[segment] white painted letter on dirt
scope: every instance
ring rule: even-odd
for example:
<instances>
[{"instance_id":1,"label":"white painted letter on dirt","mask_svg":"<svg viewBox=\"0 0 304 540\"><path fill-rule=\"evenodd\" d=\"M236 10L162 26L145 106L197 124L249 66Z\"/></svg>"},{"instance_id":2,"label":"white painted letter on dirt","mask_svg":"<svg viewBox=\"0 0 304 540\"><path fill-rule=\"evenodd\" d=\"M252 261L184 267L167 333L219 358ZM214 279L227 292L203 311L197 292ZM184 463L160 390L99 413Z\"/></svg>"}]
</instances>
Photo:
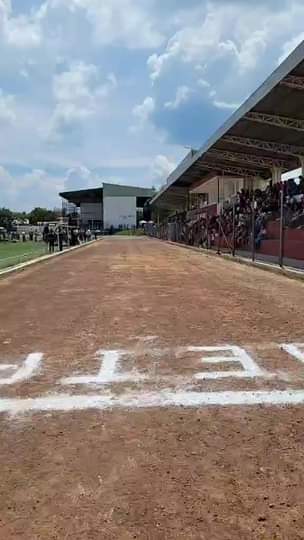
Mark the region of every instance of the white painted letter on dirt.
<instances>
[{"instance_id":1,"label":"white painted letter on dirt","mask_svg":"<svg viewBox=\"0 0 304 540\"><path fill-rule=\"evenodd\" d=\"M284 350L289 354L301 362L304 363L304 343L297 343L293 344L282 344L281 347Z\"/></svg>"},{"instance_id":2,"label":"white painted letter on dirt","mask_svg":"<svg viewBox=\"0 0 304 540\"><path fill-rule=\"evenodd\" d=\"M13 373L8 377L0 378L0 385L10 385L24 381L32 377L33 375L38 369L40 365L43 355L42 353L33 353L28 355L26 359L19 369L17 365L2 365L1 371L9 371L13 370Z\"/></svg>"},{"instance_id":3,"label":"white painted letter on dirt","mask_svg":"<svg viewBox=\"0 0 304 540\"><path fill-rule=\"evenodd\" d=\"M245 350L237 346L224 346L220 347L189 347L188 352L217 353L231 353L231 355L207 356L203 355L201 359L203 363L215 364L232 363L230 362L241 364L244 370L226 371L202 372L195 375L196 380L210 380L228 378L252 378L265 376L265 372L261 370L254 360L249 355Z\"/></svg>"},{"instance_id":4,"label":"white painted letter on dirt","mask_svg":"<svg viewBox=\"0 0 304 540\"><path fill-rule=\"evenodd\" d=\"M119 373L118 370L120 367L122 357L131 353L125 351L114 350L110 351L101 350L96 353L101 362L101 366L97 375L77 376L62 379L61 383L65 385L95 384L102 385L122 382L142 380L146 377L143 376L134 371L131 372Z\"/></svg>"}]
</instances>

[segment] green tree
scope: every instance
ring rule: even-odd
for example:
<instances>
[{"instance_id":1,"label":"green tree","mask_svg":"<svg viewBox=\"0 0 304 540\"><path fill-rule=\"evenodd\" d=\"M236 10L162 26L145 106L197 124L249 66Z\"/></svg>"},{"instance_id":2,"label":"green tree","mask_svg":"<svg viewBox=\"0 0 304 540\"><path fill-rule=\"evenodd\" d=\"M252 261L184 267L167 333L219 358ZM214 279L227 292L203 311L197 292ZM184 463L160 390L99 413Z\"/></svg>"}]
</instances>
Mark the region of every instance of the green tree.
<instances>
[{"instance_id":1,"label":"green tree","mask_svg":"<svg viewBox=\"0 0 304 540\"><path fill-rule=\"evenodd\" d=\"M36 207L30 212L28 216L31 225L37 225L37 223L45 222L49 222L56 221L57 217L57 213L53 211L45 208Z\"/></svg>"},{"instance_id":2,"label":"green tree","mask_svg":"<svg viewBox=\"0 0 304 540\"><path fill-rule=\"evenodd\" d=\"M9 230L11 227L12 222L14 218L13 214L9 209L2 207L4 208L0 208L0 227L3 227Z\"/></svg>"},{"instance_id":3,"label":"green tree","mask_svg":"<svg viewBox=\"0 0 304 540\"><path fill-rule=\"evenodd\" d=\"M24 212L13 212L14 218L15 219L20 220L24 220L29 219L27 213L23 211Z\"/></svg>"}]
</instances>

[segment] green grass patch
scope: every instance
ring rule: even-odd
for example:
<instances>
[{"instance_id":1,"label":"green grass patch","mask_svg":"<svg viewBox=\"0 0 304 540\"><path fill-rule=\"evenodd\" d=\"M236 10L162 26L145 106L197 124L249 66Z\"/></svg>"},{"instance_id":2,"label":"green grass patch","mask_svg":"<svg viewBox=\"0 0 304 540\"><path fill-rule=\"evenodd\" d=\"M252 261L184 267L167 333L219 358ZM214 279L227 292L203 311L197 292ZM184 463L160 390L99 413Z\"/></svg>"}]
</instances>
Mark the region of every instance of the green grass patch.
<instances>
[{"instance_id":1,"label":"green grass patch","mask_svg":"<svg viewBox=\"0 0 304 540\"><path fill-rule=\"evenodd\" d=\"M16 265L30 260L46 254L47 252L47 245L43 242L8 242L0 241L0 269L2 269Z\"/></svg>"}]
</instances>

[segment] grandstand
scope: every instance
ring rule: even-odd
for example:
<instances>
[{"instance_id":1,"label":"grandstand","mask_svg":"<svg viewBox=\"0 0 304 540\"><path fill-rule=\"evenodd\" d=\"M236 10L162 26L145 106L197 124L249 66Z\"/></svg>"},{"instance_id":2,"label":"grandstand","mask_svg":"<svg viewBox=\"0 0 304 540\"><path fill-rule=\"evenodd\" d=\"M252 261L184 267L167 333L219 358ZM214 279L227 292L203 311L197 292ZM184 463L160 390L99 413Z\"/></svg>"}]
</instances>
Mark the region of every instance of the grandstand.
<instances>
[{"instance_id":1,"label":"grandstand","mask_svg":"<svg viewBox=\"0 0 304 540\"><path fill-rule=\"evenodd\" d=\"M224 249L234 253L236 248L252 252L252 257L256 256L255 251L269 258L275 257L282 265L285 258L304 261L304 233L302 229L304 222L304 186L301 177L295 182L283 183L284 174L299 168L304 169L304 147L301 140L304 127L303 96L304 92L304 41L265 82L198 151L190 153L170 176L164 186L151 202L151 206L155 220L162 228L157 232L154 228L154 234L178 241L200 245L217 245L217 249ZM269 197L275 200L272 205L264 205ZM240 243L238 233L243 224L246 231L242 231ZM177 213L179 217L174 220L171 216ZM171 226L167 225L169 215ZM179 224L173 228L174 221Z\"/></svg>"}]
</instances>

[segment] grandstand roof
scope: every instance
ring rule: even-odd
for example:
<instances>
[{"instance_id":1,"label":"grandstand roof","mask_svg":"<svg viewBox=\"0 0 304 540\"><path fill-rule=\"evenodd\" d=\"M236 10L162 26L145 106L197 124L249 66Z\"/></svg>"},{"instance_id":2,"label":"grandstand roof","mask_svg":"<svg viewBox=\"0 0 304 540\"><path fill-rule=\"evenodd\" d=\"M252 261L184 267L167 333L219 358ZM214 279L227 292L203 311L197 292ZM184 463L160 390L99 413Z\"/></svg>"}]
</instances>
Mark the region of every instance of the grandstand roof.
<instances>
[{"instance_id":1,"label":"grandstand roof","mask_svg":"<svg viewBox=\"0 0 304 540\"><path fill-rule=\"evenodd\" d=\"M266 179L271 176L271 171L274 166L280 167L283 173L301 167L300 156L304 156L304 40L287 59L280 65L264 83L224 124L197 152L191 152L168 178L167 183L152 200L152 204L165 202L172 203L178 195L175 188L182 187L187 188L200 181L208 180L211 174L222 174L232 176L258 176Z\"/></svg>"}]
</instances>

